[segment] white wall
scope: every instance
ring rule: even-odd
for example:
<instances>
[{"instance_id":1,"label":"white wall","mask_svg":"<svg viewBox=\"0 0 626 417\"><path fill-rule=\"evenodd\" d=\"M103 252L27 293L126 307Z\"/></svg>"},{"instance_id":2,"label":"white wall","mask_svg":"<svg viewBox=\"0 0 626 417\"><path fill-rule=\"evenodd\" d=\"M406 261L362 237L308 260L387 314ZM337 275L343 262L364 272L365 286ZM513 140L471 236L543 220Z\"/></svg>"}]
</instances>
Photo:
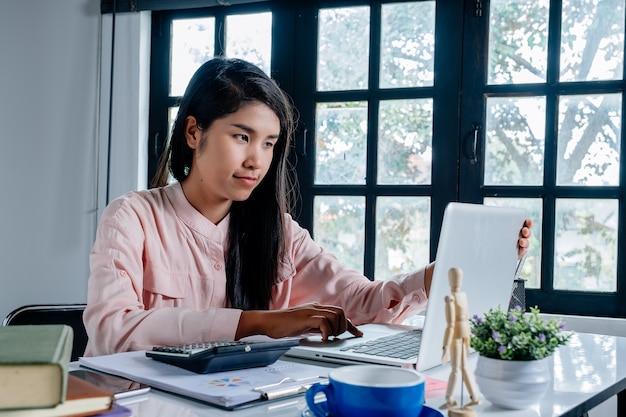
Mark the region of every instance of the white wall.
<instances>
[{"instance_id":1,"label":"white wall","mask_svg":"<svg viewBox=\"0 0 626 417\"><path fill-rule=\"evenodd\" d=\"M64 303L85 302L88 273L88 255L93 241L98 215L106 203L106 165L111 29L111 16L100 16L98 0L1 0L0 5L0 175L2 182L0 209L0 319L20 305L35 303ZM128 190L145 187L145 167L136 161L144 154L147 124L149 15L135 13L116 17L116 42L111 184L109 188L109 200Z\"/></svg>"}]
</instances>

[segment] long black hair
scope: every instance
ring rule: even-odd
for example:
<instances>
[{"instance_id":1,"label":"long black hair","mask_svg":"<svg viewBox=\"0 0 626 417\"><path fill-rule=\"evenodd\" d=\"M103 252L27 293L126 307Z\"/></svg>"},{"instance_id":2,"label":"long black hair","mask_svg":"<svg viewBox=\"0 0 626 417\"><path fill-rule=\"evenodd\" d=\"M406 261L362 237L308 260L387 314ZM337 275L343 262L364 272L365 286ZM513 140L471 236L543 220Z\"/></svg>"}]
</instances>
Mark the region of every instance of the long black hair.
<instances>
[{"instance_id":1,"label":"long black hair","mask_svg":"<svg viewBox=\"0 0 626 417\"><path fill-rule=\"evenodd\" d=\"M169 172L181 183L189 175L193 158L193 151L187 144L184 132L187 116L195 117L199 128L204 131L216 120L238 111L243 106L252 102L262 102L273 110L280 122L280 136L275 146L271 165L264 179L246 201L234 201L231 207L226 260L227 294L231 307L243 309L268 309L277 275L279 262L284 252L285 214L290 208L292 187L295 181L287 158L294 129L294 110L290 99L271 78L255 65L240 59L215 58L202 65L192 77L182 98L170 138L161 158L160 165L152 185L162 186L167 184Z\"/></svg>"}]
</instances>

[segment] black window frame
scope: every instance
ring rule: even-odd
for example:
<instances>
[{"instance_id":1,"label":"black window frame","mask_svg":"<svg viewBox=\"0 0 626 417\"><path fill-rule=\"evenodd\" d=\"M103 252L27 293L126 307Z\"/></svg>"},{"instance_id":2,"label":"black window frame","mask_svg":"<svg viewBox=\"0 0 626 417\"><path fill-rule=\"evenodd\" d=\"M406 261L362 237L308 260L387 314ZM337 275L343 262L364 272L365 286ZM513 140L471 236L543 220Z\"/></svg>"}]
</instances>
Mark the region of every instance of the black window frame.
<instances>
[{"instance_id":1,"label":"black window frame","mask_svg":"<svg viewBox=\"0 0 626 417\"><path fill-rule=\"evenodd\" d=\"M618 257L617 291L613 293L555 290L553 286L554 220L554 200L561 197L591 197L614 198L619 201L618 249L624 247L624 187L626 183L626 169L620 170L620 185L616 187L556 187L551 180L541 186L486 187L481 185L482 175L464 154L465 139L472 130L475 122L485 117L467 109L483 109L485 96L506 92L503 86L477 87L475 67L485 66L487 22L489 1L467 0L460 2L436 1L435 66L435 85L420 92L376 88L379 72L370 70L370 90L355 92L315 92L315 61L317 34L317 13L320 8L368 5L372 8L371 32L376 33L382 4L399 2L376 0L315 1L306 0L300 2L266 1L245 5L221 6L180 10L154 11L152 15L152 56L151 61L148 178L153 178L167 133L167 108L175 104L177 98L167 96L169 77L169 31L166 24L173 18L212 15L218 17L233 13L267 11L273 12L272 76L293 99L300 116L294 144L293 156L297 171L301 197L294 218L313 233L313 196L318 195L357 195L366 197L366 222L365 275L370 277L374 269L375 196L431 196L431 261L436 251L444 208L449 201L481 202L487 196L536 197L543 199L543 223L533 226L543 234L541 289L526 289L527 305L538 305L543 311L552 313L626 317L626 306L619 302L626 294L623 271L626 257ZM417 97L430 95L433 99L433 175L431 185L407 186L382 186L369 183L358 186L313 185L314 165L312 131L316 101L328 101L361 98L374 101L390 98L404 98L408 94ZM577 82L564 85L555 82L553 72L545 86L527 86L529 94L537 92L552 96L577 91ZM558 23L561 0L552 0L550 50L558 50L558 37L551 32L561 29ZM615 91L615 82L597 82L592 88L593 92ZM368 149L376 149L375 134L368 134ZM370 68L378 68L378 56L374 52L370 57ZM546 175L553 176L554 163L546 162ZM373 35L370 40L370 51L377 51L377 39ZM370 113L368 131L375 132L372 124L377 115ZM626 102L622 99L622 126L626 111ZM621 80L617 89L623 95L625 83ZM368 161L376 157L375 151L368 154ZM367 178L375 178L375 172L369 170ZM546 161L554 150L546 149ZM223 52L216 43L216 53ZM520 87L513 87L512 92L518 92ZM622 127L622 145L624 141L624 131ZM622 156L626 147L621 145Z\"/></svg>"}]
</instances>

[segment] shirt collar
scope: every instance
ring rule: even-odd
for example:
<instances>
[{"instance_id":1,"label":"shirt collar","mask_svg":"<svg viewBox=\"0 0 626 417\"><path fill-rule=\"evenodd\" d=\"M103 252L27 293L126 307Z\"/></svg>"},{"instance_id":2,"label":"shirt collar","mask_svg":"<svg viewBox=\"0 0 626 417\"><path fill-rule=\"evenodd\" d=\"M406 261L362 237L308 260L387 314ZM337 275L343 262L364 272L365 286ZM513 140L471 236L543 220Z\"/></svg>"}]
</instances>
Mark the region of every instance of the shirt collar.
<instances>
[{"instance_id":1,"label":"shirt collar","mask_svg":"<svg viewBox=\"0 0 626 417\"><path fill-rule=\"evenodd\" d=\"M191 205L185 196L182 189L182 185L178 182L174 182L164 187L165 194L170 201L177 215L183 223L192 229L209 238L220 242L224 242L228 232L230 214L228 214L217 226L205 217L196 209Z\"/></svg>"}]
</instances>

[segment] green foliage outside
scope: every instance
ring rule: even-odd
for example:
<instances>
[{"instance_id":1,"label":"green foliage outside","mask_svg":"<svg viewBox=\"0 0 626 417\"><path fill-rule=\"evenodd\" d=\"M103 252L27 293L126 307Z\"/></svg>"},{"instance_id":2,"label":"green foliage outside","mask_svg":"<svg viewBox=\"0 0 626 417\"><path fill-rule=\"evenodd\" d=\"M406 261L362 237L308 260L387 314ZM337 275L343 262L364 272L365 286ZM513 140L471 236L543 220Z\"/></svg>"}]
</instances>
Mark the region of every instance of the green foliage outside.
<instances>
[{"instance_id":1,"label":"green foliage outside","mask_svg":"<svg viewBox=\"0 0 626 417\"><path fill-rule=\"evenodd\" d=\"M556 162L557 186L619 186L622 94L560 95L555 119L556 143L546 144L546 111L550 104L547 97L488 97L486 106L484 183L494 185L543 185L546 146ZM403 100L321 102L317 104L316 125L315 184L342 185L364 184L366 180L366 161L371 152L376 152L376 184L431 185L433 134L433 98ZM379 39L381 68L369 68L370 9L366 6L322 8L319 15L317 91L367 90L373 71L378 71L381 89L430 87L434 84L435 34L435 1L383 3ZM555 288L615 291L617 252L617 210L611 206L617 201L605 199L561 205L556 214L555 276L564 278L555 282ZM620 0L568 0L563 2L560 44L558 50L559 68L558 83L600 80L622 79L624 42L624 2ZM489 84L545 83L549 72L547 54L550 9L548 0L492 0L490 6L489 53L486 70ZM403 272L429 252L429 207L414 203L386 201L377 205L376 271ZM314 234L326 248L348 264L358 269L362 268L364 199L358 202L339 197L324 200L324 211L315 210ZM189 60L199 65L212 56L212 42L201 41L212 31L206 21L190 19L181 28L185 33L197 35L195 40L178 44L175 50L188 53ZM530 212L535 222L531 252L522 275L531 287L540 285L542 205L533 203ZM264 65L266 58L257 45L246 42L228 52ZM377 149L367 149L367 137L376 134ZM378 114L378 130L372 133L369 117ZM500 203L528 208L525 201L509 200Z\"/></svg>"}]
</instances>

